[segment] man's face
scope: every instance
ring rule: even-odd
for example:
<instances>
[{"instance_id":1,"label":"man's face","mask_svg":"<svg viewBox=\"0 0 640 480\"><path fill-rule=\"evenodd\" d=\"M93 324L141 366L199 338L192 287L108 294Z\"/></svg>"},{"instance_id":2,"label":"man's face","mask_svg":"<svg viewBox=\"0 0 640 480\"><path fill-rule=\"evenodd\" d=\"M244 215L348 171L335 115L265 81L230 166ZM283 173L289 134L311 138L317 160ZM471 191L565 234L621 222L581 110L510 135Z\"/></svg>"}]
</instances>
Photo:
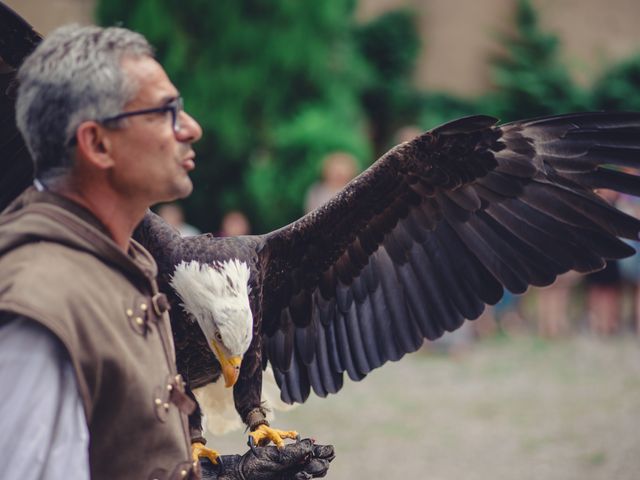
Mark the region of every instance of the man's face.
<instances>
[{"instance_id":1,"label":"man's face","mask_svg":"<svg viewBox=\"0 0 640 480\"><path fill-rule=\"evenodd\" d=\"M190 145L202 136L201 128L195 120L184 112L178 114L179 130L174 132L171 112L165 112L132 116L123 120L122 128L113 129L108 133L114 165L111 171L112 187L136 204L150 205L163 201L170 201L188 196L194 188L188 174L194 167L194 153ZM178 92L160 65L150 57L124 58L122 65L124 73L137 82L139 86L137 96L125 106L124 112L151 108L162 107L179 96Z\"/></svg>"}]
</instances>

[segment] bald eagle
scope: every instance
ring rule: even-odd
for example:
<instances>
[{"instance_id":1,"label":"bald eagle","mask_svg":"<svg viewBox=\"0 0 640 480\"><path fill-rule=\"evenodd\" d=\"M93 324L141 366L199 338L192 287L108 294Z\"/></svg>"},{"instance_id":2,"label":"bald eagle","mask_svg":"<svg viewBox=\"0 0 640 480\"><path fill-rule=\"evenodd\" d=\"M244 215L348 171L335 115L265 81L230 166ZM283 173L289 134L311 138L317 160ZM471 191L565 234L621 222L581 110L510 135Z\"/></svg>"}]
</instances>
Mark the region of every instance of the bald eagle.
<instances>
[{"instance_id":1,"label":"bald eagle","mask_svg":"<svg viewBox=\"0 0 640 480\"><path fill-rule=\"evenodd\" d=\"M599 113L574 113L500 124L490 116L473 116L450 122L393 148L323 206L287 226L264 235L218 238L208 234L185 238L153 213L148 213L134 235L158 261L161 287L170 298L178 368L192 391L222 379L232 389L237 412L250 429L253 442L260 444L295 436L295 432L271 429L261 399L263 369L271 366L284 403L304 402L312 391L321 397L341 391L345 375L357 382L371 371L420 348L425 338L432 340L479 316L487 304L498 303L505 289L520 294L531 285L550 285L559 275L570 270L586 273L604 268L606 260L624 258L635 251L619 238L638 239L640 221L615 209L593 192L601 187L633 195L640 194L639 177L617 168L640 166L640 113ZM15 177L29 180L26 151L5 115L3 162L23 175L3 176L1 186L17 192ZM3 27L2 34L15 43L29 37L14 26ZM193 439L201 439L200 410L190 418ZM8 66L16 65L5 52L0 52ZM12 195L1 187L4 204ZM3 106L11 105L10 97L3 95Z\"/></svg>"},{"instance_id":2,"label":"bald eagle","mask_svg":"<svg viewBox=\"0 0 640 480\"><path fill-rule=\"evenodd\" d=\"M179 369L193 389L215 380L222 373L228 385L233 383L237 412L253 428L266 430L260 415L260 390L262 369L271 365L284 402L304 402L312 392L323 397L341 390L345 374L354 381L362 380L370 371L418 349L426 338L432 340L479 316L486 305L499 302L505 288L514 293L523 293L529 285L545 286L570 269L585 273L604 268L606 260L631 256L635 251L617 237L638 239L640 221L615 209L592 191L601 187L635 195L640 192L639 177L608 167L612 165L637 168L640 164L640 113L578 113L515 122L498 126L495 118L484 116L467 117L444 125L392 149L323 206L286 227L264 235L219 239L209 234L184 238L151 212L146 216L135 235L158 260L163 285L174 303L172 314ZM271 437L256 436L257 443Z\"/></svg>"}]
</instances>

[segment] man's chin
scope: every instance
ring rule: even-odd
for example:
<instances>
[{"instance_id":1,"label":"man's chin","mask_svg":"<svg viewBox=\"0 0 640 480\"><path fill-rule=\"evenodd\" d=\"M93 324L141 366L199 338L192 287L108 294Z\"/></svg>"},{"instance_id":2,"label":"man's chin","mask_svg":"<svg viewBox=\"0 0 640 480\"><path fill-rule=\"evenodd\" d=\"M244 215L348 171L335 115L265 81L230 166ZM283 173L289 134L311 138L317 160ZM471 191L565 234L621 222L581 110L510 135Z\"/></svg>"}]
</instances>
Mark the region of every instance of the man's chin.
<instances>
[{"instance_id":1,"label":"man's chin","mask_svg":"<svg viewBox=\"0 0 640 480\"><path fill-rule=\"evenodd\" d=\"M178 185L174 185L174 188L172 192L156 202L157 203L163 203L172 202L176 200L183 199L187 197L192 193L193 189L193 185L190 179L187 177L185 182Z\"/></svg>"},{"instance_id":2,"label":"man's chin","mask_svg":"<svg viewBox=\"0 0 640 480\"><path fill-rule=\"evenodd\" d=\"M192 192L193 190L193 185L190 181L189 184L188 188L185 188L183 192L176 198L180 198L180 199L188 197Z\"/></svg>"},{"instance_id":3,"label":"man's chin","mask_svg":"<svg viewBox=\"0 0 640 480\"><path fill-rule=\"evenodd\" d=\"M194 188L193 183L190 177L186 173L181 180L176 186L176 199L180 199L188 197L192 192Z\"/></svg>"}]
</instances>

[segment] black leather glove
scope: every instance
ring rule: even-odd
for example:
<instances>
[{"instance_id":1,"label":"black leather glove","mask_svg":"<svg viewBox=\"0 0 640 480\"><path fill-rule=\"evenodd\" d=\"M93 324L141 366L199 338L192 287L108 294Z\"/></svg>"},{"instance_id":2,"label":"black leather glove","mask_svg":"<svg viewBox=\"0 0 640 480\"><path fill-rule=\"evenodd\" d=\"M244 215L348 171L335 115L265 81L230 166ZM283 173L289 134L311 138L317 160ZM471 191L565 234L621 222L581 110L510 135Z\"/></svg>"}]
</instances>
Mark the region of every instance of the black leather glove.
<instances>
[{"instance_id":1,"label":"black leather glove","mask_svg":"<svg viewBox=\"0 0 640 480\"><path fill-rule=\"evenodd\" d=\"M224 455L220 457L222 461L215 465L207 460L201 460L202 480L306 480L326 475L330 463L335 457L333 446L329 445L318 445L308 438L295 443L288 444L281 450L274 446L257 447L254 454L251 450L243 455Z\"/></svg>"}]
</instances>

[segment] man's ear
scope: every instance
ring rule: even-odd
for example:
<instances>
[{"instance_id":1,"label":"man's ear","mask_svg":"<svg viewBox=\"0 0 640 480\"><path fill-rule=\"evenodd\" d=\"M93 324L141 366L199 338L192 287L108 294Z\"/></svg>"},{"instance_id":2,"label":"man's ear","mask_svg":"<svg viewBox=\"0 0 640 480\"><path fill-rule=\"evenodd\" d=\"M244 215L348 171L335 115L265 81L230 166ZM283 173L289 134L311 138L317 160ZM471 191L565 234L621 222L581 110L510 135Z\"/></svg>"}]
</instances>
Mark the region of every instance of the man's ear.
<instances>
[{"instance_id":1,"label":"man's ear","mask_svg":"<svg viewBox=\"0 0 640 480\"><path fill-rule=\"evenodd\" d=\"M87 121L80 124L76 131L76 138L77 142L76 146L77 152L79 157L83 158L95 167L101 169L107 169L115 163L111 157L111 143L105 128L95 121Z\"/></svg>"}]
</instances>

